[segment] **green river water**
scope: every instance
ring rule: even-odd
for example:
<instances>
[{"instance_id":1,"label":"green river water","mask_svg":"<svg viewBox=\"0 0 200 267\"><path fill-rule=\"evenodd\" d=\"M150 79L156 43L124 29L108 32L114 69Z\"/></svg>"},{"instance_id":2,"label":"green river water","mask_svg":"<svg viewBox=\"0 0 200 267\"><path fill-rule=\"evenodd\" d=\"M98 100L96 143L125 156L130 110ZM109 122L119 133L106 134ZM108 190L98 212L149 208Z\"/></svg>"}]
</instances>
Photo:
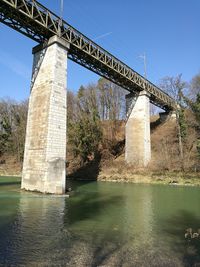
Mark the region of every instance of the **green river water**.
<instances>
[{"instance_id":1,"label":"green river water","mask_svg":"<svg viewBox=\"0 0 200 267\"><path fill-rule=\"evenodd\" d=\"M88 182L76 183L72 184L73 191L69 198L59 196L45 195L20 191L20 179L12 177L0 177L0 266L72 266L82 267L99 266L103 267L116 266L200 266L200 238L186 242L184 235L186 228L191 227L196 231L200 226L200 187L189 187L157 185L99 182Z\"/></svg>"}]
</instances>

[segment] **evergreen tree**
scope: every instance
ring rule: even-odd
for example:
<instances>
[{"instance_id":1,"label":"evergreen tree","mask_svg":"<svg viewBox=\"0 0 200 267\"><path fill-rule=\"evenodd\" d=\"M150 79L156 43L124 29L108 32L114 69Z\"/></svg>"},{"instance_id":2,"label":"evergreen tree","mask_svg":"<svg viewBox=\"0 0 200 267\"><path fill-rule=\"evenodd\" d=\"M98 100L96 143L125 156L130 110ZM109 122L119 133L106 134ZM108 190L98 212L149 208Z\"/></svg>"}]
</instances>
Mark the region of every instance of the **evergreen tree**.
<instances>
[{"instance_id":1,"label":"evergreen tree","mask_svg":"<svg viewBox=\"0 0 200 267\"><path fill-rule=\"evenodd\" d=\"M72 146L73 150L75 156L80 156L82 163L87 162L91 156L95 157L98 151L99 144L102 138L102 133L99 114L97 101L96 92L95 88L91 87L86 89L82 87L81 89L80 87L77 97L76 113L77 112L75 120L68 121L68 138L69 142Z\"/></svg>"},{"instance_id":2,"label":"evergreen tree","mask_svg":"<svg viewBox=\"0 0 200 267\"><path fill-rule=\"evenodd\" d=\"M4 153L9 151L11 146L11 138L12 130L11 125L7 117L1 117L0 124L0 155L2 155Z\"/></svg>"}]
</instances>

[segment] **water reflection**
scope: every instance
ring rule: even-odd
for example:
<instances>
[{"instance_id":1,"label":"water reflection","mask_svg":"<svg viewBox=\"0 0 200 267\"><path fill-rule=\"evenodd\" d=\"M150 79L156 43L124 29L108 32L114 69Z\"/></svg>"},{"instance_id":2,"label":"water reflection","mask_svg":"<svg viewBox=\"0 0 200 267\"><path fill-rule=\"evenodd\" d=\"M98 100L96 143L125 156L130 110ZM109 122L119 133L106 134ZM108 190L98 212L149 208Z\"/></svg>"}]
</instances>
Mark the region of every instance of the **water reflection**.
<instances>
[{"instance_id":1,"label":"water reflection","mask_svg":"<svg viewBox=\"0 0 200 267\"><path fill-rule=\"evenodd\" d=\"M86 185L88 186L82 185L76 189L76 193L67 204L68 212L65 212L65 225L73 236L71 245L68 251L68 266L99 266L111 257L116 258L116 255L120 250L124 242L122 237L123 233L121 227L119 218L123 218L123 211L120 207L124 204L124 196L115 191L115 194L110 194L110 190L101 184L95 183L90 183Z\"/></svg>"},{"instance_id":2,"label":"water reflection","mask_svg":"<svg viewBox=\"0 0 200 267\"><path fill-rule=\"evenodd\" d=\"M60 246L61 238L60 238L63 232L64 225L63 224L64 220L65 198L58 198L50 196L45 196L37 194L27 193L22 192L20 195L17 211L17 215L10 226L10 231L8 231L4 241L4 255L5 265L14 264L18 265L28 263L35 263L39 262L45 264L51 261L51 251L53 251Z\"/></svg>"},{"instance_id":3,"label":"water reflection","mask_svg":"<svg viewBox=\"0 0 200 267\"><path fill-rule=\"evenodd\" d=\"M1 203L0 210L0 266L23 266L75 266L79 267L102 266L191 266L199 263L200 248L199 244L186 244L184 238L185 228L192 227L196 229L200 227L199 205L200 201L199 189L175 188L165 186L136 185L91 182L87 184L78 184L75 191L71 197L67 198L29 193L19 191L17 185L0 187L0 199Z\"/></svg>"},{"instance_id":4,"label":"water reflection","mask_svg":"<svg viewBox=\"0 0 200 267\"><path fill-rule=\"evenodd\" d=\"M137 235L140 240L149 240L151 237L152 228L153 224L153 217L152 188L153 187L149 186L138 188L138 187L134 190L128 186L127 187L125 193L126 198L125 205L125 213L124 215L126 219L126 221L124 224L125 228L129 227L133 233Z\"/></svg>"}]
</instances>

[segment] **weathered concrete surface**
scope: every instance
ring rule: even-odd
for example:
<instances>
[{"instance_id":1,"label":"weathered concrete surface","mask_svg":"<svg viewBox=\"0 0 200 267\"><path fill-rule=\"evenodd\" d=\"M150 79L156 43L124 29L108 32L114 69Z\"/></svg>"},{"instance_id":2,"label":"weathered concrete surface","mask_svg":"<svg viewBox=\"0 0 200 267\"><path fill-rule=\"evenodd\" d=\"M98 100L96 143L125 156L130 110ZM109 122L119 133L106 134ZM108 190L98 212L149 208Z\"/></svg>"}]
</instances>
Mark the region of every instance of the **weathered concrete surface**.
<instances>
[{"instance_id":1,"label":"weathered concrete surface","mask_svg":"<svg viewBox=\"0 0 200 267\"><path fill-rule=\"evenodd\" d=\"M126 137L125 154L125 159L128 164L132 164L136 166L143 167L147 166L150 161L151 157L151 153L150 132L150 107L149 96L147 92L141 91L139 95L131 112L126 124L125 133ZM127 98L130 100L130 97ZM132 100L135 101L135 99Z\"/></svg>"},{"instance_id":2,"label":"weathered concrete surface","mask_svg":"<svg viewBox=\"0 0 200 267\"><path fill-rule=\"evenodd\" d=\"M29 107L27 124L25 148L24 157L21 188L28 190L46 193L62 194L65 193L66 171L65 165L66 155L66 92L67 70L67 50L68 44L54 35L49 41L48 46L40 51L38 47L33 50L34 54L33 75L34 79L29 100Z\"/></svg>"}]
</instances>

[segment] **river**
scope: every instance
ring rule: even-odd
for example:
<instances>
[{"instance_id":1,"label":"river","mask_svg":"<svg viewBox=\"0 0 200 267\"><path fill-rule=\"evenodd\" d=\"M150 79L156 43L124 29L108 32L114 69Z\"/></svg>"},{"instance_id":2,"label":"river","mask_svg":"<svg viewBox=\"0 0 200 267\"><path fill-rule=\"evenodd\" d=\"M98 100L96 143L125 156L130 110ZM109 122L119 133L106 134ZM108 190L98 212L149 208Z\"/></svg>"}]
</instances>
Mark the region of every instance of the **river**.
<instances>
[{"instance_id":1,"label":"river","mask_svg":"<svg viewBox=\"0 0 200 267\"><path fill-rule=\"evenodd\" d=\"M88 182L72 183L73 191L69 198L61 196L45 195L20 191L20 179L12 177L0 177L0 266L57 266L84 267L97 266L116 267L121 266L125 267L132 266L196 266L200 261L200 238L195 240L187 241L184 236L186 228L191 227L196 231L200 226L200 187L191 187L119 183L99 182Z\"/></svg>"}]
</instances>

